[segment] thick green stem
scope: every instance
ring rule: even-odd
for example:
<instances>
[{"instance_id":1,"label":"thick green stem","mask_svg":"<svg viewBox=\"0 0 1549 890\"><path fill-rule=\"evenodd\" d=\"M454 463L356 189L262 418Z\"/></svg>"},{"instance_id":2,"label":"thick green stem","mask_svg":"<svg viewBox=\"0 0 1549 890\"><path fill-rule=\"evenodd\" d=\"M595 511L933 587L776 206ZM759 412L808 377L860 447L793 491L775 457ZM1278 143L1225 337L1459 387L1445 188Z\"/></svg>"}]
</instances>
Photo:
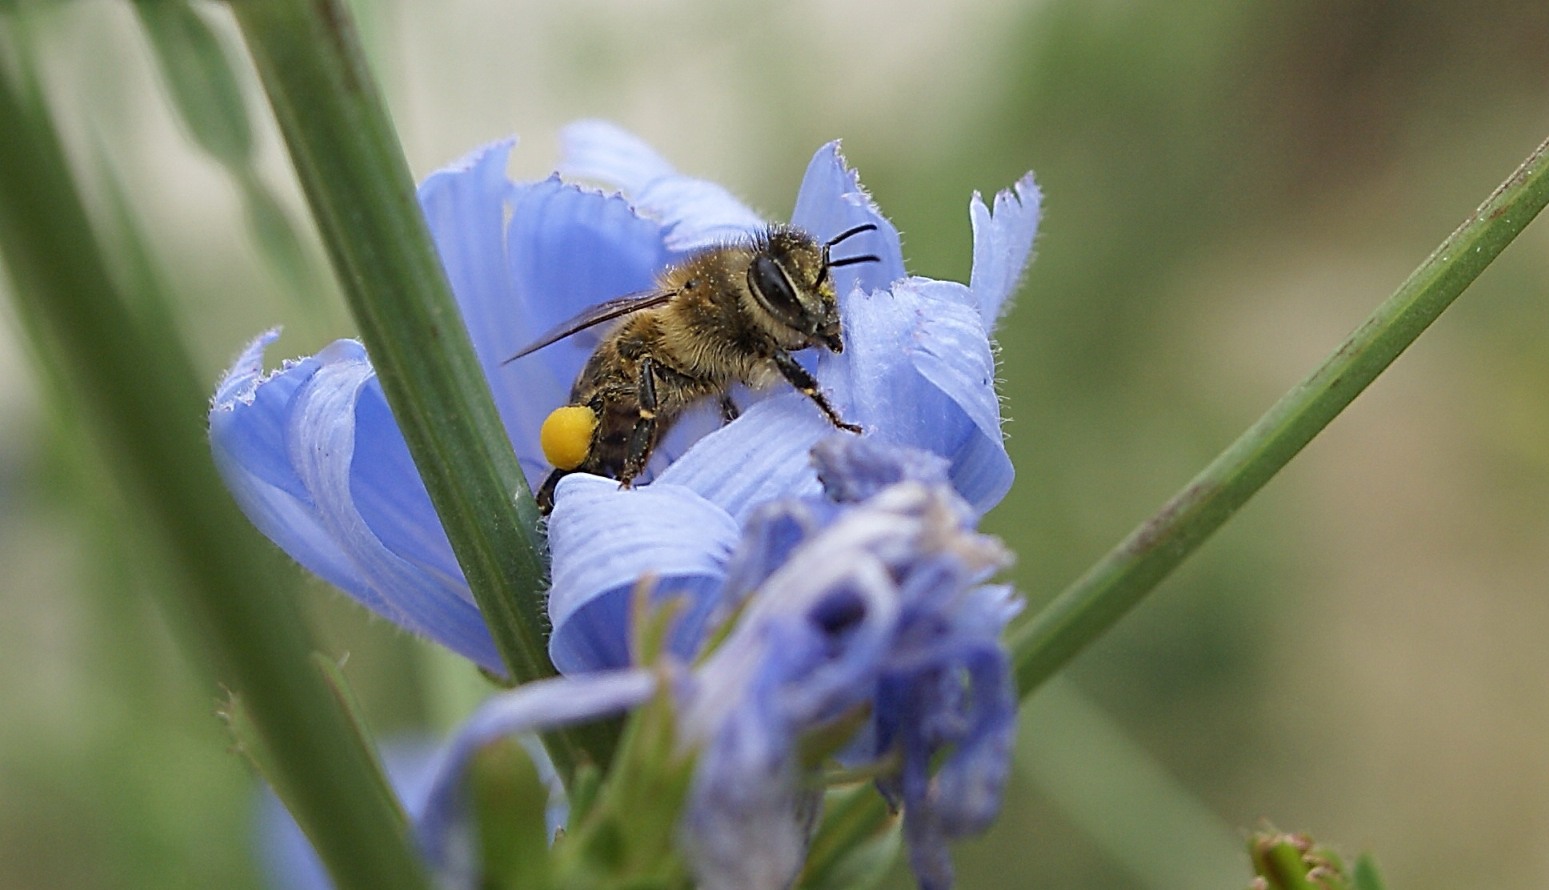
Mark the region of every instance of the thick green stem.
<instances>
[{"instance_id":1,"label":"thick green stem","mask_svg":"<svg viewBox=\"0 0 1549 890\"><path fill-rule=\"evenodd\" d=\"M1117 621L1210 536L1384 370L1459 295L1549 202L1549 144L1547 140L1321 365L1282 398L1243 435L1139 527L1012 635L1011 644L1020 693L1026 697Z\"/></svg>"},{"instance_id":2,"label":"thick green stem","mask_svg":"<svg viewBox=\"0 0 1549 890\"><path fill-rule=\"evenodd\" d=\"M213 468L203 424L207 382L199 379L164 311L130 311L131 299L116 286L65 162L64 150L42 106L17 87L10 66L0 65L0 245L20 318L45 362L58 399L67 399L98 434L104 455L141 520L163 544L177 583L165 589L164 611L220 681L241 696L279 767L276 781L289 787L298 821L306 828L339 887L423 889L427 881L396 812L382 794L370 762L307 659L312 646L297 609L270 550L238 512ZM138 294L141 304L158 296Z\"/></svg>"},{"instance_id":3,"label":"thick green stem","mask_svg":"<svg viewBox=\"0 0 1549 890\"><path fill-rule=\"evenodd\" d=\"M471 589L514 680L524 682L554 674L545 650L542 596L545 569L536 508L500 420L430 239L396 135L366 65L346 9L339 0L269 0L230 4L272 104L293 161L385 393ZM607 757L608 737L595 727L554 736L548 747L566 777L584 759Z\"/></svg>"}]
</instances>

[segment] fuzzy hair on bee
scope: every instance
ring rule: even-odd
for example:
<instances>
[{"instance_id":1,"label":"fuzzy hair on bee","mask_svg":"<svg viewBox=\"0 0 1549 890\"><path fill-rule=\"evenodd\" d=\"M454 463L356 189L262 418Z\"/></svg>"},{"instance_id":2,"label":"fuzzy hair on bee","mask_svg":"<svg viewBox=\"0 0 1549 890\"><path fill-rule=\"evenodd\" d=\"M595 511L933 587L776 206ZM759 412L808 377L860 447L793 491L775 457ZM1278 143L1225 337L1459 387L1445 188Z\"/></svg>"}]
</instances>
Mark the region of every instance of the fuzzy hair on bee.
<instances>
[{"instance_id":1,"label":"fuzzy hair on bee","mask_svg":"<svg viewBox=\"0 0 1549 890\"><path fill-rule=\"evenodd\" d=\"M540 438L546 457L555 468L536 494L541 513L550 513L558 480L575 471L611 477L627 488L640 475L659 440L684 412L702 402L717 399L724 422L734 419L738 411L728 392L737 384L763 390L783 379L811 400L835 427L859 434L862 428L844 421L792 353L811 347L843 352L839 310L831 269L879 259L870 254L831 259L830 248L877 226L864 223L822 242L796 226L776 225L743 241L709 247L662 271L652 289L595 305L518 351L507 363L595 325L612 324L577 376L568 401L546 419Z\"/></svg>"}]
</instances>

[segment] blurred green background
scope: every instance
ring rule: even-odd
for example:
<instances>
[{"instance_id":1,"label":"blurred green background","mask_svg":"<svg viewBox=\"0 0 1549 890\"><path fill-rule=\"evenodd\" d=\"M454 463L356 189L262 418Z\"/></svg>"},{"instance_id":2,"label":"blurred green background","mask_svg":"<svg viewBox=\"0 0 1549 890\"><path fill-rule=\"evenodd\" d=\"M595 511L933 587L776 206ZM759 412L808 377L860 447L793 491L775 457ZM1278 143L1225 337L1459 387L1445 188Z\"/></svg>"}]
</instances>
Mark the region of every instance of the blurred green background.
<instances>
[{"instance_id":1,"label":"blurred green background","mask_svg":"<svg viewBox=\"0 0 1549 890\"><path fill-rule=\"evenodd\" d=\"M890 3L524 2L361 3L355 10L417 178L509 131L523 136L512 171L527 178L548 172L559 126L579 116L607 116L647 138L683 170L722 182L777 219L787 214L810 152L836 136L884 210L900 225L913 271L962 280L969 267L968 194L1002 189L1031 167L1047 195L1037 260L999 337L1016 489L986 523L1020 554L1012 576L1036 609L1184 482L1355 326L1549 131L1549 6L1538 0L1335 2L1331 0ZM958 849L962 887L1239 888L1249 880L1239 832L1266 817L1354 852L1375 851L1392 888L1549 887L1549 413L1549 223L1538 222L1392 370L1186 567L1027 708L1011 797L995 829ZM162 579L104 462L67 411L54 410L7 304L0 323L0 888L259 887L249 845L252 782L213 713L221 691L190 668L147 595ZM238 67L260 151L246 186L193 145L169 103L149 45L127 3L82 0L68 5L5 3L0 59L26 45L98 203L111 169L147 235L209 381L257 330L286 323L279 352L302 355L353 331L324 268L272 121L246 65ZM306 603L329 653L341 658L379 733L449 723L465 705L472 675L309 580ZM275 194L299 241L254 208L257 192ZM241 48L221 8L202 9L237 60Z\"/></svg>"}]
</instances>

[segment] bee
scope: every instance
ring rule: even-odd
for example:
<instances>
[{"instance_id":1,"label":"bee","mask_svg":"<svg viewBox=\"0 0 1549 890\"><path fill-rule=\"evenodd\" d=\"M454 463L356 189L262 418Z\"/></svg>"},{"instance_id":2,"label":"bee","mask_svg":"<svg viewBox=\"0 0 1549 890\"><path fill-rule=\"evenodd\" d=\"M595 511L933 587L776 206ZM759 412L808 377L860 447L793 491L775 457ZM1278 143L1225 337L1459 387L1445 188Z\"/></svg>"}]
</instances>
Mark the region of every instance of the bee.
<instances>
[{"instance_id":1,"label":"bee","mask_svg":"<svg viewBox=\"0 0 1549 890\"><path fill-rule=\"evenodd\" d=\"M831 259L830 249L852 237L877 228L869 223L851 228L823 243L799 228L778 224L743 241L707 248L662 271L652 289L595 305L531 343L503 363L510 362L595 325L615 321L579 373L567 404L548 415L539 434L545 456L555 468L536 493L540 513L550 513L558 481L573 471L613 477L628 488L641 473L659 440L686 410L708 399L718 400L723 423L735 419L739 411L728 393L738 382L758 390L782 379L809 398L835 427L859 434L861 428L842 419L791 352L814 347L843 352L840 320L831 269L880 260L870 254Z\"/></svg>"}]
</instances>

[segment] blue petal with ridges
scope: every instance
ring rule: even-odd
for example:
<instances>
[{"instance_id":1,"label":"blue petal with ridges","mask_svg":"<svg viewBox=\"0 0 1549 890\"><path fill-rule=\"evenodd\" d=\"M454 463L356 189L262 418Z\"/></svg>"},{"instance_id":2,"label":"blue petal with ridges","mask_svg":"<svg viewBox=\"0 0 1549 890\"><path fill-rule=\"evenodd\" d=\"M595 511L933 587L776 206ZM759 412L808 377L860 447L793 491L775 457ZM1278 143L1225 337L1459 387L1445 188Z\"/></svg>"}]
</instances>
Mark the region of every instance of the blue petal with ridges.
<instances>
[{"instance_id":1,"label":"blue petal with ridges","mask_svg":"<svg viewBox=\"0 0 1549 890\"><path fill-rule=\"evenodd\" d=\"M571 385L606 327L586 330L514 361L505 361L543 334L598 303L652 287L656 273L673 258L662 244L663 230L659 223L643 218L623 199L552 179L516 186L507 232L505 261L482 274L509 280L512 297L485 367L511 436L534 484L540 482L546 466L536 442L542 421L553 408L568 402Z\"/></svg>"},{"instance_id":2,"label":"blue petal with ridges","mask_svg":"<svg viewBox=\"0 0 1549 890\"><path fill-rule=\"evenodd\" d=\"M891 291L852 295L842 308L849 344L842 355L825 355L820 359L818 377L843 415L861 424L885 442L928 450L951 461L950 478L962 496L981 514L999 502L1010 487L1014 474L999 427L999 403L993 387L994 360L969 289L955 283L911 278L896 284Z\"/></svg>"},{"instance_id":3,"label":"blue petal with ridges","mask_svg":"<svg viewBox=\"0 0 1549 890\"><path fill-rule=\"evenodd\" d=\"M558 169L565 176L596 180L620 188L637 207L661 221L667 230L666 245L676 251L684 252L743 238L766 227L767 223L722 186L678 173L675 168L638 137L608 122L587 119L567 126L561 134L562 159Z\"/></svg>"},{"instance_id":4,"label":"blue petal with ridges","mask_svg":"<svg viewBox=\"0 0 1549 890\"><path fill-rule=\"evenodd\" d=\"M462 316L482 364L487 366L508 356L509 341L520 336L526 321L510 277L502 273L506 266L506 221L516 189L505 174L514 139L505 139L480 148L458 162L430 175L418 189L418 199Z\"/></svg>"},{"instance_id":5,"label":"blue petal with ridges","mask_svg":"<svg viewBox=\"0 0 1549 890\"><path fill-rule=\"evenodd\" d=\"M210 436L217 465L244 512L262 532L303 565L401 627L441 643L495 672L503 666L458 568L417 475L408 464L405 445L386 408L381 391L358 343L339 340L312 358L287 365L270 377L262 376L263 349L275 336L271 331L246 349L220 386L210 416Z\"/></svg>"},{"instance_id":6,"label":"blue petal with ridges","mask_svg":"<svg viewBox=\"0 0 1549 890\"><path fill-rule=\"evenodd\" d=\"M531 483L539 483L547 468L538 445L538 430L549 411L567 401L571 384L596 340L598 331L580 334L510 364L505 361L542 333L599 302L652 286L655 273L674 258L663 245L661 224L642 217L624 199L551 179L513 186L504 173L512 141L504 140L483 148L428 178L418 192L427 220L482 367L491 380L492 395Z\"/></svg>"},{"instance_id":7,"label":"blue petal with ridges","mask_svg":"<svg viewBox=\"0 0 1549 890\"><path fill-rule=\"evenodd\" d=\"M752 405L736 420L702 438L659 476L658 483L679 485L693 490L742 522L757 505L775 498L818 493L820 489L809 459L810 448L823 437L835 433L833 425L815 408L810 399L788 390Z\"/></svg>"},{"instance_id":8,"label":"blue petal with ridges","mask_svg":"<svg viewBox=\"0 0 1549 890\"><path fill-rule=\"evenodd\" d=\"M212 450L217 467L250 520L293 558L335 586L357 585L352 564L326 537L307 493L290 462L286 444L288 407L298 389L316 373L321 362L315 357L289 363L271 377L264 374L263 353L279 332L269 331L252 341L217 387L209 419ZM362 588L354 595L369 607L385 615L387 608L375 592Z\"/></svg>"},{"instance_id":9,"label":"blue petal with ridges","mask_svg":"<svg viewBox=\"0 0 1549 890\"><path fill-rule=\"evenodd\" d=\"M554 663L564 674L629 665L629 619L634 588L641 577L652 577L654 600L682 596L688 605L678 616L669 645L682 656L690 656L701 635L704 619L717 603L729 555L739 536L738 524L725 511L686 488L662 482L631 490L621 490L616 481L575 473L561 481L555 509L549 521L553 584L549 594L549 612L554 629L549 652Z\"/></svg>"}]
</instances>

